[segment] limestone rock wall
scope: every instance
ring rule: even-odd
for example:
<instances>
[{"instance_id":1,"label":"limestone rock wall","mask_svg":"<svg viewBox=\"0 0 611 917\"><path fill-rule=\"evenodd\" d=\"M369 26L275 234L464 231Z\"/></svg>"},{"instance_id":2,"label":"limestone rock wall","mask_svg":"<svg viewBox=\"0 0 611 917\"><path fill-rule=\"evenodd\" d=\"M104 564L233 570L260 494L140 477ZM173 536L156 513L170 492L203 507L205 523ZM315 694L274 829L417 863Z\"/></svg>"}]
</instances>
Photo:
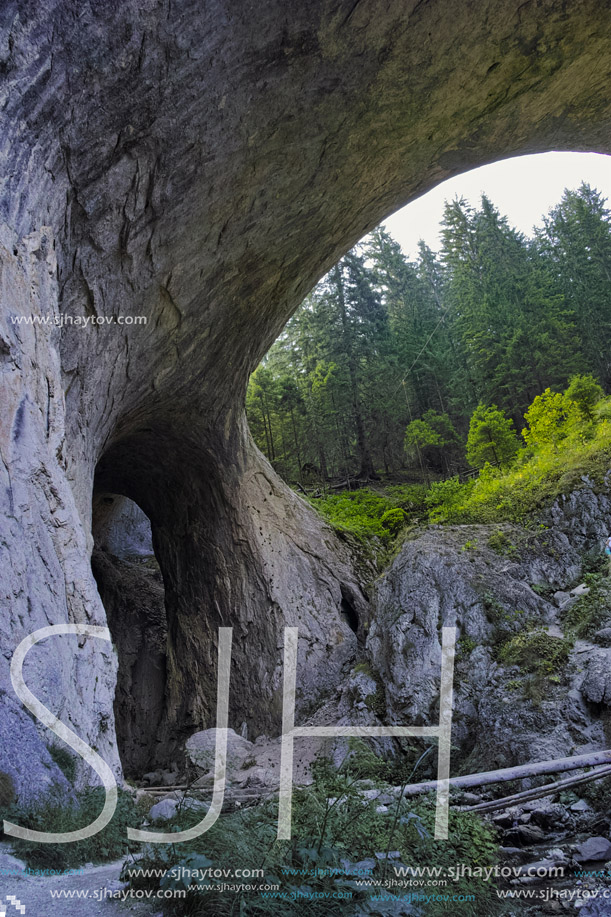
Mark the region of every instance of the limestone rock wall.
<instances>
[{"instance_id":1,"label":"limestone rock wall","mask_svg":"<svg viewBox=\"0 0 611 917\"><path fill-rule=\"evenodd\" d=\"M65 787L65 780L50 758L46 745L55 739L45 729L40 732L15 695L9 676L10 657L20 641L38 628L67 621L101 625L107 623L89 563L91 539L78 512L71 483L66 472L65 407L59 353L59 329L52 324L17 324L17 318L53 319L58 314L54 233L47 227L19 242L5 233L0 251L3 314L0 318L0 510L0 557L2 614L0 618L0 698L2 702L0 756L0 768L12 776L21 799L45 792L54 782ZM27 687L53 712L103 755L119 776L120 766L116 746L112 709L117 661L111 645L96 639L80 644L76 637L51 637L30 650L24 669ZM81 784L89 775L79 774Z\"/></svg>"},{"instance_id":2,"label":"limestone rock wall","mask_svg":"<svg viewBox=\"0 0 611 917\"><path fill-rule=\"evenodd\" d=\"M545 681L541 696L528 697L528 676L524 670L503 664L496 651L501 644L535 626L546 632L551 643L565 636L562 609L575 600L565 591L577 585L588 561L601 558L607 532L611 527L611 503L606 491L611 479L607 474L605 487L594 489L588 480L581 488L555 502L542 516L549 527L525 529L515 525L432 526L406 544L377 584L374 600L374 617L367 640L367 651L384 684L388 723L434 724L438 715L442 626L457 627L452 739L456 749L453 771L468 757L470 770L487 769L581 753L607 746L605 713L600 704L607 703L606 684L609 650L582 639L573 643L567 665L557 665L556 680ZM603 629L599 642L608 647Z\"/></svg>"},{"instance_id":3,"label":"limestone rock wall","mask_svg":"<svg viewBox=\"0 0 611 917\"><path fill-rule=\"evenodd\" d=\"M324 693L356 645L356 637L340 614L342 599L356 609L364 601L349 557L329 530L279 481L250 441L242 410L247 378L305 293L347 248L391 211L452 174L502 156L545 149L609 149L611 26L604 0L513 2L498 0L369 3L267 0L256 8L240 0L112 0L85 4L71 0L5 0L0 9L0 241L1 245L0 400L2 619L0 684L6 704L14 704L8 680L9 659L19 638L42 624L76 620L103 623L106 617L90 569L93 494L116 493L132 498L148 516L165 586L169 644L162 742L177 742L189 731L210 726L216 627L231 624L236 628L232 716L263 729L277 721L282 627L289 622L302 628L301 703ZM110 647L67 640L33 650L28 677L38 692L119 770L112 710L117 661ZM15 774L21 792L26 761L18 749L2 747L0 766ZM23 724L44 763L46 738L29 719ZM14 325L14 315L57 319L58 324Z\"/></svg>"}]
</instances>

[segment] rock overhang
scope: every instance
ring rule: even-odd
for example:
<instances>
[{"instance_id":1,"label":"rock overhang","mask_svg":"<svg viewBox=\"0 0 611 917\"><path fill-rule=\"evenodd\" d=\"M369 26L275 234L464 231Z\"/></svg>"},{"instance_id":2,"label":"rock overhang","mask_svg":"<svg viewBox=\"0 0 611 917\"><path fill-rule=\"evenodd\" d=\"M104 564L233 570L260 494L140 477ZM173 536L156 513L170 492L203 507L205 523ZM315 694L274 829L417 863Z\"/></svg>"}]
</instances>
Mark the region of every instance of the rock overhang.
<instances>
[{"instance_id":1,"label":"rock overhang","mask_svg":"<svg viewBox=\"0 0 611 917\"><path fill-rule=\"evenodd\" d=\"M4 289L2 339L12 340L2 383L7 436L0 441L2 481L7 480L6 530L14 561L7 584L9 653L33 621L105 620L89 567L91 501L96 467L99 485L134 498L150 516L173 609L176 645L186 647L186 658L176 666L167 735L208 723L212 711L210 669L215 625L230 619L259 654L244 654L236 690L249 700L233 710L237 718L250 711L261 728L278 719L281 627L300 624L308 651L302 695L331 687L357 640L341 616L342 597L361 595L346 551L303 503L284 487L250 441L242 410L247 377L308 289L350 245L391 211L456 172L509 155L553 149L609 150L611 20L602 0L569 5L552 0L526 4L487 0L466 4L393 0L382 10L369 2L306 0L297 7L274 0L254 9L248 3L153 0L76 5L68 0L7 0L0 15L2 214ZM16 332L8 313L17 309L26 314L86 316L146 316L146 324ZM98 719L83 707L75 716L84 736L110 749L113 730L100 737ZM109 707L114 677L112 665L99 663L99 707ZM28 438L10 441L14 419L30 404ZM64 592L48 572L63 570ZM26 606L27 594L37 597L35 615Z\"/></svg>"}]
</instances>

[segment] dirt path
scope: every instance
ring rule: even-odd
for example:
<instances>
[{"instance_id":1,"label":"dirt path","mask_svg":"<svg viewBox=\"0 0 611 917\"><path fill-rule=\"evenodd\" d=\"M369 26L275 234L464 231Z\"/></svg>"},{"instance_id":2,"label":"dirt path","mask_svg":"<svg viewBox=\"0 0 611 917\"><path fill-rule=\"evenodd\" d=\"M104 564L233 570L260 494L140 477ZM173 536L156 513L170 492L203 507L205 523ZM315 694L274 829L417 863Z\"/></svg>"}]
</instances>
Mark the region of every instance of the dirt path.
<instances>
[{"instance_id":1,"label":"dirt path","mask_svg":"<svg viewBox=\"0 0 611 917\"><path fill-rule=\"evenodd\" d=\"M144 901L130 895L119 878L122 860L97 866L85 867L82 874L69 876L29 876L22 873L25 864L13 856L10 845L0 842L0 917L6 912L6 917L50 917L55 914L61 917L161 917L161 903L154 900ZM75 892L74 896L55 897L56 892ZM123 897L126 892L127 896L122 900L115 896L119 894Z\"/></svg>"}]
</instances>

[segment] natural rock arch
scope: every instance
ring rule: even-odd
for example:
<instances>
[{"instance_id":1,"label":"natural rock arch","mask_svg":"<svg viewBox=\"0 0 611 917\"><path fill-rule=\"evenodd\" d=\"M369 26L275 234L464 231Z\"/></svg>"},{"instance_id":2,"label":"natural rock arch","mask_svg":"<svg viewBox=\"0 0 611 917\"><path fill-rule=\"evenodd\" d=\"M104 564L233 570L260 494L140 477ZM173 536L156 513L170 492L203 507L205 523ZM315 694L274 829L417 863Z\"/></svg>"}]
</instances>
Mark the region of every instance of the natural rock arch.
<instances>
[{"instance_id":1,"label":"natural rock arch","mask_svg":"<svg viewBox=\"0 0 611 917\"><path fill-rule=\"evenodd\" d=\"M209 724L215 629L221 621L239 628L231 720L250 717L255 729L277 729L281 627L299 623L304 635L303 696L314 690L324 670L328 687L355 646L355 636L340 615L342 598L365 604L344 547L279 480L251 443L241 405L248 375L307 290L345 250L389 212L453 173L505 156L550 149L609 150L611 23L604 0L511 0L391 0L383 6L361 0L306 0L302 3L168 0L94 2L7 0L0 11L2 316L0 320L0 478L4 517L0 549L7 605L0 684L2 704L35 746L38 733L13 702L7 659L19 639L38 626L69 620L105 621L89 565L92 493L96 471L98 486L136 499L150 517L173 613L175 670L170 709L175 733ZM110 711L117 662L110 652L56 638L54 651L40 649L29 674L34 687L118 768ZM89 327L14 324L15 316L90 319ZM6 765L23 786L23 764L14 750ZM90 324L114 316L124 324ZM147 325L125 323L145 315Z\"/></svg>"}]
</instances>

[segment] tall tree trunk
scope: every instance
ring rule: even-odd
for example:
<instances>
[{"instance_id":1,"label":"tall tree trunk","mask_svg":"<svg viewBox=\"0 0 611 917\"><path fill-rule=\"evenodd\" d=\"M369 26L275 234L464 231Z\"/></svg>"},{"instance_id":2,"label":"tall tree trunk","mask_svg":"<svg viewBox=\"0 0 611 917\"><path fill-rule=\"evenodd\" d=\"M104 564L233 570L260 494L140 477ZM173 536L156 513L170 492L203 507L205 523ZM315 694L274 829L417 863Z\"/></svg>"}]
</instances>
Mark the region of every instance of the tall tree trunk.
<instances>
[{"instance_id":1,"label":"tall tree trunk","mask_svg":"<svg viewBox=\"0 0 611 917\"><path fill-rule=\"evenodd\" d=\"M276 459L273 435L272 429L271 416L269 409L267 407L267 401L262 395L262 403L264 411L264 417L266 417L267 422L267 426L269 433L270 455L270 461L275 461Z\"/></svg>"},{"instance_id":2,"label":"tall tree trunk","mask_svg":"<svg viewBox=\"0 0 611 917\"><path fill-rule=\"evenodd\" d=\"M336 265L333 271L333 276L337 291L343 335L351 386L352 402L355 421L357 440L357 447L360 463L360 476L367 478L374 477L373 465L367 442L358 387L358 375L351 330L348 319L344 291L343 280L340 267Z\"/></svg>"},{"instance_id":3,"label":"tall tree trunk","mask_svg":"<svg viewBox=\"0 0 611 917\"><path fill-rule=\"evenodd\" d=\"M293 407L291 405L290 410L290 414L297 458L299 475L299 480L303 485L302 466L302 462L299 443L296 426Z\"/></svg>"},{"instance_id":4,"label":"tall tree trunk","mask_svg":"<svg viewBox=\"0 0 611 917\"><path fill-rule=\"evenodd\" d=\"M264 400L261 393L260 398L261 414L265 436L267 450L267 456L270 461L272 460L272 450L270 440L270 436L268 431L268 427Z\"/></svg>"}]
</instances>

